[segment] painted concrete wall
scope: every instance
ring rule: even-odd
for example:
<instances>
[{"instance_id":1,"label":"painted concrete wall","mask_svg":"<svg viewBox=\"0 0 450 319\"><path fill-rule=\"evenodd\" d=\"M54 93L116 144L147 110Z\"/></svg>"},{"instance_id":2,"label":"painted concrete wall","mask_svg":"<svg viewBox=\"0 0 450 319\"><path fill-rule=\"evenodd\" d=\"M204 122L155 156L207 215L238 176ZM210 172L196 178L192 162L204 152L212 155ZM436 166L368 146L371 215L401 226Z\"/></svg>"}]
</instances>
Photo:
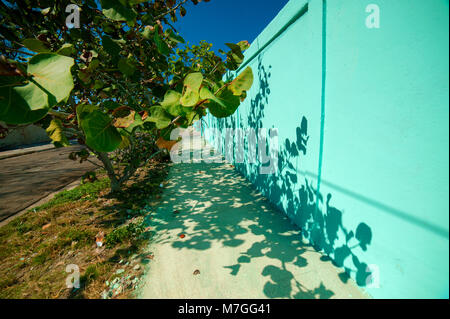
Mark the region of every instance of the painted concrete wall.
<instances>
[{"instance_id":1,"label":"painted concrete wall","mask_svg":"<svg viewBox=\"0 0 450 319\"><path fill-rule=\"evenodd\" d=\"M44 129L38 126L34 125L28 125L12 128L10 128L8 133L6 137L0 140L0 151L14 148L18 146L39 143L47 142L51 141ZM3 123L3 127L7 127L7 125Z\"/></svg>"},{"instance_id":2,"label":"painted concrete wall","mask_svg":"<svg viewBox=\"0 0 450 319\"><path fill-rule=\"evenodd\" d=\"M236 169L241 172L298 226L302 228L303 238L328 255L375 298L448 298L449 294L449 123L448 0L344 0L291 0L251 45L245 54L247 63L253 68L255 80L246 100L232 117L222 120L206 117L208 127L278 128L279 145L277 174L259 174L260 163L235 163ZM380 29L366 28L366 5L376 3L380 9ZM217 145L217 135L210 140Z\"/></svg>"}]
</instances>

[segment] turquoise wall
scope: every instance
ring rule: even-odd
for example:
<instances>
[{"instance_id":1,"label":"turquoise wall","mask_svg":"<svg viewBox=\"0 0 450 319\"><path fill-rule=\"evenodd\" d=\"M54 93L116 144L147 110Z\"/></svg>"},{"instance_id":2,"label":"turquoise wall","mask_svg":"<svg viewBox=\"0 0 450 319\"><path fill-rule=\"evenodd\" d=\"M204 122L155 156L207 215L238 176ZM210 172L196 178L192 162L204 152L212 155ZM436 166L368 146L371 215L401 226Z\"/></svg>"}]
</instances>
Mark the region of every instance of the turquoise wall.
<instances>
[{"instance_id":1,"label":"turquoise wall","mask_svg":"<svg viewBox=\"0 0 450 319\"><path fill-rule=\"evenodd\" d=\"M302 230L304 239L328 255L375 298L449 298L449 122L448 1L440 0L326 0L291 0L245 52L246 62L253 69L255 80L247 98L232 117L220 120L207 116L208 127L277 128L279 136L278 173L269 175L259 174L259 164L235 163L236 169L247 177L277 207L288 215ZM376 3L380 9L380 29L366 28L366 5ZM379 279L379 284L366 285Z\"/></svg>"}]
</instances>

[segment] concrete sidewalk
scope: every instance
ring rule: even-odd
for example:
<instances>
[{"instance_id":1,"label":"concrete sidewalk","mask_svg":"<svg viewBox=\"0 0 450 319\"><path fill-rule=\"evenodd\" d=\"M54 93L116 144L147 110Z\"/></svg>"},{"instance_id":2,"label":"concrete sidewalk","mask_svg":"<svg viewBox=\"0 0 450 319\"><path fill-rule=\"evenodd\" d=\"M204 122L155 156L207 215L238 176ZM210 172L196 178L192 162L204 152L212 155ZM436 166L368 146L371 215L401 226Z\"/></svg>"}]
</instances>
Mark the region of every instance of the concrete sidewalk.
<instances>
[{"instance_id":1,"label":"concrete sidewalk","mask_svg":"<svg viewBox=\"0 0 450 319\"><path fill-rule=\"evenodd\" d=\"M142 298L274 298L369 298L351 279L347 279L343 272L311 247L300 243L300 231L280 212L273 209L264 197L260 196L243 177L237 174L230 164L182 163L173 165L169 174L169 181L163 195L163 202L149 222L154 234L149 250L155 255L149 263L144 285L140 294Z\"/></svg>"}]
</instances>

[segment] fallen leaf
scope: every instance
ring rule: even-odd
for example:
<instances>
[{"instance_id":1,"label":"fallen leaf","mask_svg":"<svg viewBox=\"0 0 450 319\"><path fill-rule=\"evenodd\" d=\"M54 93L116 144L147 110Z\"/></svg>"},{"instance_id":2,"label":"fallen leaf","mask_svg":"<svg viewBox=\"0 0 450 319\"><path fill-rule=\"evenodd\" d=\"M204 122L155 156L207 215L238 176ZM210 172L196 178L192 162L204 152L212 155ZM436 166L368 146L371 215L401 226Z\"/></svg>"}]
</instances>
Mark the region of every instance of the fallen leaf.
<instances>
[{"instance_id":1,"label":"fallen leaf","mask_svg":"<svg viewBox=\"0 0 450 319\"><path fill-rule=\"evenodd\" d=\"M156 146L157 145L159 149L163 149L164 148L170 151L173 146L177 143L178 143L178 140L170 141L168 141L161 137L160 136L156 142Z\"/></svg>"},{"instance_id":2,"label":"fallen leaf","mask_svg":"<svg viewBox=\"0 0 450 319\"><path fill-rule=\"evenodd\" d=\"M96 236L95 241L96 239L96 243L98 247L102 247L103 244L104 234L103 232L99 232Z\"/></svg>"}]
</instances>

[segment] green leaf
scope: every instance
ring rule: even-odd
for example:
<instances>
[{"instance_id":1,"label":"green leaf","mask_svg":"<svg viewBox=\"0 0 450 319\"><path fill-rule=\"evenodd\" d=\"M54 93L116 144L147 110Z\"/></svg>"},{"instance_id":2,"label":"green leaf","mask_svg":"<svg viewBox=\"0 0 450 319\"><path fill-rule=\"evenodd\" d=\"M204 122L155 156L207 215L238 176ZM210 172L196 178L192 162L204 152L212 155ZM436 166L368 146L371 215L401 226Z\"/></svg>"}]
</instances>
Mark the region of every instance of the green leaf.
<instances>
[{"instance_id":1,"label":"green leaf","mask_svg":"<svg viewBox=\"0 0 450 319\"><path fill-rule=\"evenodd\" d=\"M133 109L128 115L121 117L117 117L115 120L113 125L118 128L127 128L134 123L135 117L135 113L136 113Z\"/></svg>"},{"instance_id":2,"label":"green leaf","mask_svg":"<svg viewBox=\"0 0 450 319\"><path fill-rule=\"evenodd\" d=\"M243 44L240 45L231 43L226 43L226 44L231 50L231 51L227 53L227 64L226 64L229 69L233 70L237 69L244 59L244 56L241 51L241 47Z\"/></svg>"},{"instance_id":3,"label":"green leaf","mask_svg":"<svg viewBox=\"0 0 450 319\"><path fill-rule=\"evenodd\" d=\"M169 48L163 39L160 37L159 32L159 26L157 26L155 27L154 36L154 41L156 45L159 52L163 55L167 55L170 53L170 49Z\"/></svg>"},{"instance_id":4,"label":"green leaf","mask_svg":"<svg viewBox=\"0 0 450 319\"><path fill-rule=\"evenodd\" d=\"M183 82L186 87L191 89L194 91L198 91L202 83L203 77L203 75L199 72L194 72L196 73L191 73L187 75Z\"/></svg>"},{"instance_id":5,"label":"green leaf","mask_svg":"<svg viewBox=\"0 0 450 319\"><path fill-rule=\"evenodd\" d=\"M129 59L123 58L119 60L118 65L119 70L124 74L128 76L131 76L136 70L135 66L133 65Z\"/></svg>"},{"instance_id":6,"label":"green leaf","mask_svg":"<svg viewBox=\"0 0 450 319\"><path fill-rule=\"evenodd\" d=\"M144 27L144 31L142 31L142 35L145 39L150 40L152 37L152 31L153 33L152 27L147 25L147 26Z\"/></svg>"},{"instance_id":7,"label":"green leaf","mask_svg":"<svg viewBox=\"0 0 450 319\"><path fill-rule=\"evenodd\" d=\"M150 108L150 113L151 115L144 120L146 121L155 123L157 128L160 129L166 128L170 124L172 120L170 115L163 109L163 107L157 105Z\"/></svg>"},{"instance_id":8,"label":"green leaf","mask_svg":"<svg viewBox=\"0 0 450 319\"><path fill-rule=\"evenodd\" d=\"M183 107L180 102L181 96L179 92L171 90L168 90L164 96L164 100L160 103L163 108L170 114L174 116L178 116L179 114L180 116L183 111Z\"/></svg>"},{"instance_id":9,"label":"green leaf","mask_svg":"<svg viewBox=\"0 0 450 319\"><path fill-rule=\"evenodd\" d=\"M210 90L206 87L202 87L200 91L200 98L203 99L210 99L219 101Z\"/></svg>"},{"instance_id":10,"label":"green leaf","mask_svg":"<svg viewBox=\"0 0 450 319\"><path fill-rule=\"evenodd\" d=\"M118 148L123 149L124 149L130 146L131 144L129 138L124 135L121 135L122 140L118 147Z\"/></svg>"},{"instance_id":11,"label":"green leaf","mask_svg":"<svg viewBox=\"0 0 450 319\"><path fill-rule=\"evenodd\" d=\"M74 86L70 68L74 65L74 59L72 58L52 53L44 53L42 54L37 54L30 59L27 70L28 74L32 75L34 81L45 90L46 90L48 94L52 94L56 100L55 104L67 99Z\"/></svg>"},{"instance_id":12,"label":"green leaf","mask_svg":"<svg viewBox=\"0 0 450 319\"><path fill-rule=\"evenodd\" d=\"M168 90L164 96L164 100L160 103L163 108L170 114L173 116L185 115L188 112L192 110L191 108L182 106L180 101L181 97L180 93L172 90Z\"/></svg>"},{"instance_id":13,"label":"green leaf","mask_svg":"<svg viewBox=\"0 0 450 319\"><path fill-rule=\"evenodd\" d=\"M185 43L185 41L180 35L176 35L173 30L169 28L167 31L168 35L168 38L173 41L177 43Z\"/></svg>"},{"instance_id":14,"label":"green leaf","mask_svg":"<svg viewBox=\"0 0 450 319\"><path fill-rule=\"evenodd\" d=\"M218 96L214 96L206 87L203 87L201 91L201 98L209 99L209 102L205 105L207 105L209 110L212 115L218 118L226 117L232 115L236 110L240 104L240 100L239 96L234 95L232 91L228 89L228 87L224 89L220 92Z\"/></svg>"},{"instance_id":15,"label":"green leaf","mask_svg":"<svg viewBox=\"0 0 450 319\"><path fill-rule=\"evenodd\" d=\"M114 126L112 125L113 121L107 114L105 114L98 110L95 110L91 112L84 115L81 120L81 126L86 136L86 144L90 147L98 151L103 152L110 152L116 149L122 142L122 138L120 134Z\"/></svg>"},{"instance_id":16,"label":"green leaf","mask_svg":"<svg viewBox=\"0 0 450 319\"><path fill-rule=\"evenodd\" d=\"M48 8L41 9L41 14L46 15L50 12L52 8L50 7L46 7Z\"/></svg>"},{"instance_id":17,"label":"green leaf","mask_svg":"<svg viewBox=\"0 0 450 319\"><path fill-rule=\"evenodd\" d=\"M52 53L41 53L32 57L29 62L27 68L27 72L32 80L25 84L14 86L14 82L10 82L5 85L0 85L0 120L10 124L25 124L34 122L45 116L49 109L58 103L68 98L74 85L70 70L75 61L72 58ZM11 79L10 81L17 81L17 79Z\"/></svg>"},{"instance_id":18,"label":"green leaf","mask_svg":"<svg viewBox=\"0 0 450 319\"><path fill-rule=\"evenodd\" d=\"M248 66L245 70L238 75L230 84L229 87L235 96L236 95L240 96L244 90L245 91L246 91L250 89L252 85L253 81L253 74L252 69Z\"/></svg>"},{"instance_id":19,"label":"green leaf","mask_svg":"<svg viewBox=\"0 0 450 319\"><path fill-rule=\"evenodd\" d=\"M20 83L24 78L17 76L5 76L0 78L0 120L10 124L25 124L34 122L44 117L48 113L48 108L40 108L41 105L46 103L45 97L29 85L15 86L16 83ZM31 104L26 103L28 102L22 96L26 97ZM37 105L37 108L33 108L32 105Z\"/></svg>"},{"instance_id":20,"label":"green leaf","mask_svg":"<svg viewBox=\"0 0 450 319\"><path fill-rule=\"evenodd\" d=\"M104 82L100 80L95 80L94 85L94 89L100 89L104 87Z\"/></svg>"},{"instance_id":21,"label":"green leaf","mask_svg":"<svg viewBox=\"0 0 450 319\"><path fill-rule=\"evenodd\" d=\"M22 42L25 47L31 51L40 53L45 52L50 52L50 49L45 46L44 43L37 39L33 38L28 38L30 39L26 39Z\"/></svg>"},{"instance_id":22,"label":"green leaf","mask_svg":"<svg viewBox=\"0 0 450 319\"><path fill-rule=\"evenodd\" d=\"M124 129L127 133L131 134L135 128L136 128L143 125L144 123L140 114L136 112L134 115L134 120L128 127Z\"/></svg>"},{"instance_id":23,"label":"green leaf","mask_svg":"<svg viewBox=\"0 0 450 319\"><path fill-rule=\"evenodd\" d=\"M70 144L68 140L63 131L63 126L61 120L57 118L53 118L49 126L46 130L46 131L48 135L52 140L56 147L69 146Z\"/></svg>"},{"instance_id":24,"label":"green leaf","mask_svg":"<svg viewBox=\"0 0 450 319\"><path fill-rule=\"evenodd\" d=\"M194 91L188 88L185 91L185 92L182 97L181 102L183 106L193 106L197 103L199 99L199 95L198 91Z\"/></svg>"},{"instance_id":25,"label":"green leaf","mask_svg":"<svg viewBox=\"0 0 450 319\"><path fill-rule=\"evenodd\" d=\"M81 122L85 117L87 115L95 110L98 110L98 106L92 104L88 104L82 103L80 104L78 104L76 108L77 120L80 128L81 126Z\"/></svg>"},{"instance_id":26,"label":"green leaf","mask_svg":"<svg viewBox=\"0 0 450 319\"><path fill-rule=\"evenodd\" d=\"M119 104L117 102L109 100L103 102L103 106L110 110L113 110L119 107Z\"/></svg>"},{"instance_id":27,"label":"green leaf","mask_svg":"<svg viewBox=\"0 0 450 319\"><path fill-rule=\"evenodd\" d=\"M164 108L168 107L172 105L179 105L180 103L181 94L178 92L171 90L169 90L165 93L163 101L160 103Z\"/></svg>"},{"instance_id":28,"label":"green leaf","mask_svg":"<svg viewBox=\"0 0 450 319\"><path fill-rule=\"evenodd\" d=\"M116 0L100 0L103 14L107 17L115 21L125 21L129 23L134 23L137 16L137 13L132 9L123 5L120 1Z\"/></svg>"},{"instance_id":29,"label":"green leaf","mask_svg":"<svg viewBox=\"0 0 450 319\"><path fill-rule=\"evenodd\" d=\"M250 43L248 41L244 40L237 43L237 44L240 48L241 51L245 51L246 50L250 47Z\"/></svg>"},{"instance_id":30,"label":"green leaf","mask_svg":"<svg viewBox=\"0 0 450 319\"><path fill-rule=\"evenodd\" d=\"M108 54L113 57L117 57L120 51L121 51L121 47L113 40L108 36L106 35L105 34L102 38L102 43L103 47Z\"/></svg>"},{"instance_id":31,"label":"green leaf","mask_svg":"<svg viewBox=\"0 0 450 319\"><path fill-rule=\"evenodd\" d=\"M82 69L78 70L77 75L80 80L86 84L88 84L89 83L91 79L91 75L88 71L86 67L85 69Z\"/></svg>"},{"instance_id":32,"label":"green leaf","mask_svg":"<svg viewBox=\"0 0 450 319\"><path fill-rule=\"evenodd\" d=\"M236 62L240 63L243 61L244 57L244 56L242 53L241 48L239 45L232 43L225 43L231 50L233 54L232 55L234 59L235 57Z\"/></svg>"},{"instance_id":33,"label":"green leaf","mask_svg":"<svg viewBox=\"0 0 450 319\"><path fill-rule=\"evenodd\" d=\"M60 49L58 49L56 53L60 55L69 56L75 52L73 45L69 43L65 43Z\"/></svg>"},{"instance_id":34,"label":"green leaf","mask_svg":"<svg viewBox=\"0 0 450 319\"><path fill-rule=\"evenodd\" d=\"M199 72L194 72L196 73L191 73L187 75L184 81L184 92L182 97L180 101L183 106L193 106L198 102L199 98L199 89L202 83L203 77L201 73Z\"/></svg>"}]
</instances>

